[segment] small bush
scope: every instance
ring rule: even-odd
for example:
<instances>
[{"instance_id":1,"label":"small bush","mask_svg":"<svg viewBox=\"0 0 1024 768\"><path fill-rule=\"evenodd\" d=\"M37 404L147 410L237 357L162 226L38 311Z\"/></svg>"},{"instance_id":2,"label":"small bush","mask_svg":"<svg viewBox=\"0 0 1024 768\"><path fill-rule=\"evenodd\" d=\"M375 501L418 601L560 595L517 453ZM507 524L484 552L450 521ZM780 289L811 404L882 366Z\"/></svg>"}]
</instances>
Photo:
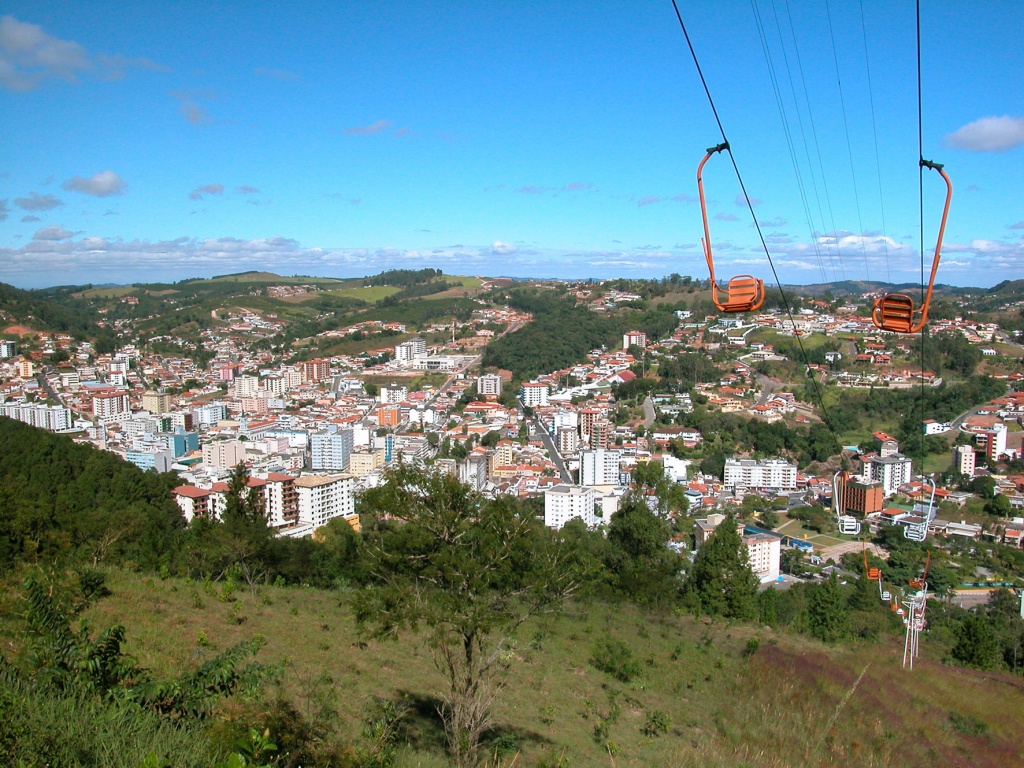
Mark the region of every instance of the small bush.
<instances>
[{"instance_id":1,"label":"small bush","mask_svg":"<svg viewBox=\"0 0 1024 768\"><path fill-rule=\"evenodd\" d=\"M632 649L623 642L612 638L608 638L597 641L592 649L591 664L599 670L611 675L616 679L622 682L629 682L641 674L641 665L633 657Z\"/></svg>"},{"instance_id":2,"label":"small bush","mask_svg":"<svg viewBox=\"0 0 1024 768\"><path fill-rule=\"evenodd\" d=\"M648 737L658 737L668 732L669 726L669 721L667 715L660 711L654 710L648 714L645 723L641 728L641 732Z\"/></svg>"},{"instance_id":3,"label":"small bush","mask_svg":"<svg viewBox=\"0 0 1024 768\"><path fill-rule=\"evenodd\" d=\"M954 731L965 735L974 736L980 736L985 735L988 731L988 726L986 723L966 714L954 711L949 714L950 723Z\"/></svg>"}]
</instances>

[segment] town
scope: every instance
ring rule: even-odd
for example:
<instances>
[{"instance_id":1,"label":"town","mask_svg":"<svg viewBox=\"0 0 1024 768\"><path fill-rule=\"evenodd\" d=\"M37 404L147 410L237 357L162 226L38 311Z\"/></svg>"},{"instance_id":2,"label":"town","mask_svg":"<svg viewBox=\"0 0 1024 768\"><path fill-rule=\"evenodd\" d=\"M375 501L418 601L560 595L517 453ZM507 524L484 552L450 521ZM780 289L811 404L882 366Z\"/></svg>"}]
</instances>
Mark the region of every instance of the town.
<instances>
[{"instance_id":1,"label":"town","mask_svg":"<svg viewBox=\"0 0 1024 768\"><path fill-rule=\"evenodd\" d=\"M943 376L917 366L911 337L880 332L863 312L871 293L839 299L809 298L792 318L779 309L743 316L706 313L700 305L673 311L663 339L629 329L617 344L590 350L585 361L518 381L509 370L485 367L488 344L531 323L531 313L502 303L494 285L480 279L478 296L464 315L414 324L367 319L331 328L273 350L291 324L274 312L252 309L235 299L210 312L213 322L198 335L206 360L167 353L190 342L171 333L145 338L132 318L114 320L117 348L104 352L72 335L8 325L0 346L0 413L114 453L144 470L175 473L181 481L173 493L185 519L222 516L231 472L243 465L270 526L281 536L303 537L339 516L358 529L357 497L380 483L390 467L408 464L450 474L484 496L534 500L538 517L555 530L575 518L591 528L605 527L634 483L637 466L654 464L676 491L671 507L647 488L650 508L673 520L675 550L688 557L726 515L737 517L754 573L762 583L785 587L787 580L819 576L861 554L850 519L867 533L889 526L921 539L1024 546L1024 475L1020 468L1024 392L1018 329L975 319L970 312L935 320L933 334L957 340L957 354L990 368L999 394L950 418L923 411L919 420L922 440L938 439L939 452L914 462L885 430L874 430L866 440L824 451L829 460L798 461L793 451L768 455L757 445L740 445L726 456L719 438L691 425L694 412L728 414L769 425L822 425L829 414L807 394L808 381L826 391L926 391L942 386ZM558 286L579 310L610 315L646 300L639 292L592 282ZM263 294L288 301L316 296L318 286L293 282L266 285ZM363 352L312 357L288 353L354 338ZM806 378L792 375L797 352L809 347L822 362L805 364ZM978 600L980 575L964 578L963 600ZM129 310L139 299L131 292L110 302Z\"/></svg>"}]
</instances>

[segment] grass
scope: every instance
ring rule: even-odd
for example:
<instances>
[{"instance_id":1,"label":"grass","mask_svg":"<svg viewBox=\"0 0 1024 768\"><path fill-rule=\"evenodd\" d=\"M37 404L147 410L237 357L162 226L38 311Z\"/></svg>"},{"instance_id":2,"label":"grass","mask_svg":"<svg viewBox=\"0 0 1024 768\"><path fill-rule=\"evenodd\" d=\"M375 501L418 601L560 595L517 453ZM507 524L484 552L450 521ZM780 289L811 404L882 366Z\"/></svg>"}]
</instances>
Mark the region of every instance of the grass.
<instances>
[{"instance_id":1,"label":"grass","mask_svg":"<svg viewBox=\"0 0 1024 768\"><path fill-rule=\"evenodd\" d=\"M759 328L750 332L747 336L748 342L761 342L774 344L777 340L784 339L789 341L793 341L795 337L789 336L784 336L773 329ZM814 333L801 337L802 346L806 350L810 351L822 346L831 340L829 337L821 333ZM799 359L797 362L803 362Z\"/></svg>"},{"instance_id":2,"label":"grass","mask_svg":"<svg viewBox=\"0 0 1024 768\"><path fill-rule=\"evenodd\" d=\"M114 287L92 288L75 295L84 298L99 298L103 299L116 298L120 298L134 293L137 289L135 286L116 286Z\"/></svg>"},{"instance_id":3,"label":"grass","mask_svg":"<svg viewBox=\"0 0 1024 768\"><path fill-rule=\"evenodd\" d=\"M345 288L324 291L330 295L347 298L353 298L374 303L394 294L402 290L393 286L361 286L363 287Z\"/></svg>"},{"instance_id":4,"label":"grass","mask_svg":"<svg viewBox=\"0 0 1024 768\"><path fill-rule=\"evenodd\" d=\"M902 640L836 649L769 630L640 611L630 605L574 605L569 613L532 622L522 629L510 653L507 683L496 708L497 737L520 753L516 766L536 765L546 756L564 755L574 766L930 766L940 762L989 767L1021 763L1024 732L1024 681L1007 675L948 668L929 657L928 639L913 675L901 669ZM143 664L167 675L195 665L229 645L259 633L267 639L259 659L284 665L283 688L301 710L316 705L318 679L336 695L338 739L350 743L359 738L363 705L374 696L408 696L414 706L402 732L409 745L399 759L398 768L444 765L441 733L434 709L442 684L423 639L408 634L393 642L376 642L357 635L343 592L265 587L256 595L236 593L231 601L221 600L221 588L172 579L162 581L113 570L107 581L113 594L90 610L88 618L94 628L120 622L128 627L127 649ZM622 683L588 663L599 640L613 639L628 646L641 671L630 683ZM668 724L663 736L644 735L651 722ZM754 636L761 644L751 655L746 647Z\"/></svg>"},{"instance_id":5,"label":"grass","mask_svg":"<svg viewBox=\"0 0 1024 768\"><path fill-rule=\"evenodd\" d=\"M294 276L288 277L269 272L258 272L254 271L237 274L216 276L212 278L189 281L189 284L208 282L263 283L272 283L286 285L316 284L321 285L341 285L347 281L335 278L304 276Z\"/></svg>"}]
</instances>

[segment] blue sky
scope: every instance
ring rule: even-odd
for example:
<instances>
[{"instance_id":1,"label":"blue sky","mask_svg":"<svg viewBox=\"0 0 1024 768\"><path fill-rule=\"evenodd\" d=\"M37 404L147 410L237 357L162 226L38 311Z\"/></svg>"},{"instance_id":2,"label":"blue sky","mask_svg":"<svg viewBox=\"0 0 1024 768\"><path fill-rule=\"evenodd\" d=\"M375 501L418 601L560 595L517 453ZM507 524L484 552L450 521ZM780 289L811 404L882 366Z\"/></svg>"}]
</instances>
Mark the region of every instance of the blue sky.
<instances>
[{"instance_id":1,"label":"blue sky","mask_svg":"<svg viewBox=\"0 0 1024 768\"><path fill-rule=\"evenodd\" d=\"M660 277L675 272L706 278L694 171L706 148L722 140L670 2L344 2L247 3L9 2L0 24L0 280L20 286L172 280L253 269L341 277L365 275L396 267L436 267L447 273L575 278ZM917 280L919 275L916 59L913 4L864 0L863 5L820 0L680 1L680 7L781 280L801 284L846 279ZM923 2L923 154L945 165L956 187L938 280L952 284L989 286L1024 274L1024 7L1020 2ZM770 267L726 156L712 158L704 172L718 276L748 272L771 279ZM924 177L925 252L929 265L945 188L937 173Z\"/></svg>"}]
</instances>

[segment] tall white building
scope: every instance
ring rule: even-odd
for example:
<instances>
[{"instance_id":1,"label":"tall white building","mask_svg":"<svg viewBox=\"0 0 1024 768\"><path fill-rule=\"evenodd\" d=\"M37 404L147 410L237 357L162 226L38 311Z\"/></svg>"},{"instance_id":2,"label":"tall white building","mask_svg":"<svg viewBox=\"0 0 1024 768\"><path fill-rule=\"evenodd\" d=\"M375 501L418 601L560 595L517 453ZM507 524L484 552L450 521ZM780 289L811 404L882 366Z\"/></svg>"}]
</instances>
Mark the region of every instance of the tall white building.
<instances>
[{"instance_id":1,"label":"tall white building","mask_svg":"<svg viewBox=\"0 0 1024 768\"><path fill-rule=\"evenodd\" d=\"M0 359L4 359L11 358L17 355L17 343L14 341L0 340Z\"/></svg>"},{"instance_id":2,"label":"tall white building","mask_svg":"<svg viewBox=\"0 0 1024 768\"><path fill-rule=\"evenodd\" d=\"M0 414L23 422L39 428L55 431L70 430L74 424L71 410L62 406L49 406L42 404L16 403L0 404Z\"/></svg>"},{"instance_id":3,"label":"tall white building","mask_svg":"<svg viewBox=\"0 0 1024 768\"><path fill-rule=\"evenodd\" d=\"M202 446L203 465L219 468L230 469L245 461L246 456L244 444L237 440L228 440L207 443Z\"/></svg>"},{"instance_id":4,"label":"tall white building","mask_svg":"<svg viewBox=\"0 0 1024 768\"><path fill-rule=\"evenodd\" d=\"M92 397L93 413L101 423L125 420L131 417L128 393L124 392L97 394Z\"/></svg>"},{"instance_id":5,"label":"tall white building","mask_svg":"<svg viewBox=\"0 0 1024 768\"><path fill-rule=\"evenodd\" d=\"M645 333L636 330L625 333L623 337L623 349L627 349L631 346L646 347L647 341L647 337Z\"/></svg>"},{"instance_id":6,"label":"tall white building","mask_svg":"<svg viewBox=\"0 0 1024 768\"><path fill-rule=\"evenodd\" d=\"M976 460L974 448L969 445L956 445L953 450L953 462L957 472L970 478L974 475Z\"/></svg>"},{"instance_id":7,"label":"tall white building","mask_svg":"<svg viewBox=\"0 0 1024 768\"><path fill-rule=\"evenodd\" d=\"M315 470L342 470L347 469L350 457L354 449L354 434L352 429L340 429L335 432L321 432L313 434L311 440L311 467Z\"/></svg>"},{"instance_id":8,"label":"tall white building","mask_svg":"<svg viewBox=\"0 0 1024 768\"><path fill-rule=\"evenodd\" d=\"M741 487L749 489L784 490L796 490L797 467L780 458L758 461L747 459L726 459L725 464L723 482L726 487Z\"/></svg>"},{"instance_id":9,"label":"tall white building","mask_svg":"<svg viewBox=\"0 0 1024 768\"><path fill-rule=\"evenodd\" d=\"M396 345L394 359L398 362L406 362L425 357L427 353L425 340L417 337Z\"/></svg>"},{"instance_id":10,"label":"tall white building","mask_svg":"<svg viewBox=\"0 0 1024 768\"><path fill-rule=\"evenodd\" d=\"M742 536L742 541L748 551L748 561L751 569L762 583L774 582L778 579L780 572L781 537L763 533L756 533Z\"/></svg>"},{"instance_id":11,"label":"tall white building","mask_svg":"<svg viewBox=\"0 0 1024 768\"><path fill-rule=\"evenodd\" d=\"M524 406L531 407L544 406L548 404L549 389L547 384L535 382L522 383L520 394L520 398Z\"/></svg>"},{"instance_id":12,"label":"tall white building","mask_svg":"<svg viewBox=\"0 0 1024 768\"><path fill-rule=\"evenodd\" d=\"M580 455L580 484L584 486L615 485L619 483L621 451L604 449L582 451Z\"/></svg>"},{"instance_id":13,"label":"tall white building","mask_svg":"<svg viewBox=\"0 0 1024 768\"><path fill-rule=\"evenodd\" d=\"M393 405L408 401L408 388L403 385L393 383L383 388L379 391L379 398L382 405Z\"/></svg>"},{"instance_id":14,"label":"tall white building","mask_svg":"<svg viewBox=\"0 0 1024 768\"><path fill-rule=\"evenodd\" d=\"M228 412L226 403L219 401L204 404L193 409L193 421L196 426L209 426L227 418Z\"/></svg>"},{"instance_id":15,"label":"tall white building","mask_svg":"<svg viewBox=\"0 0 1024 768\"><path fill-rule=\"evenodd\" d=\"M875 457L864 463L864 478L868 481L876 481L882 483L883 493L886 498L896 494L900 486L910 481L912 476L912 462L910 458L898 453L883 457Z\"/></svg>"},{"instance_id":16,"label":"tall white building","mask_svg":"<svg viewBox=\"0 0 1024 768\"><path fill-rule=\"evenodd\" d=\"M355 507L355 477L346 474L311 475L301 475L293 481L296 492L299 522L319 527L336 517L343 517L351 521L356 518Z\"/></svg>"},{"instance_id":17,"label":"tall white building","mask_svg":"<svg viewBox=\"0 0 1024 768\"><path fill-rule=\"evenodd\" d=\"M579 446L579 434L577 429L573 427L561 427L557 433L557 449L560 454L566 454L575 453Z\"/></svg>"},{"instance_id":18,"label":"tall white building","mask_svg":"<svg viewBox=\"0 0 1024 768\"><path fill-rule=\"evenodd\" d=\"M545 525L551 528L560 529L572 519L579 518L586 524L588 528L596 526L600 520L595 513L596 492L593 488L561 484L545 490Z\"/></svg>"},{"instance_id":19,"label":"tall white building","mask_svg":"<svg viewBox=\"0 0 1024 768\"><path fill-rule=\"evenodd\" d=\"M499 396L502 391L502 380L500 375L494 374L487 374L477 377L477 391L480 396Z\"/></svg>"},{"instance_id":20,"label":"tall white building","mask_svg":"<svg viewBox=\"0 0 1024 768\"><path fill-rule=\"evenodd\" d=\"M259 390L259 377L251 375L243 375L235 378L233 385L235 398L254 397Z\"/></svg>"}]
</instances>

